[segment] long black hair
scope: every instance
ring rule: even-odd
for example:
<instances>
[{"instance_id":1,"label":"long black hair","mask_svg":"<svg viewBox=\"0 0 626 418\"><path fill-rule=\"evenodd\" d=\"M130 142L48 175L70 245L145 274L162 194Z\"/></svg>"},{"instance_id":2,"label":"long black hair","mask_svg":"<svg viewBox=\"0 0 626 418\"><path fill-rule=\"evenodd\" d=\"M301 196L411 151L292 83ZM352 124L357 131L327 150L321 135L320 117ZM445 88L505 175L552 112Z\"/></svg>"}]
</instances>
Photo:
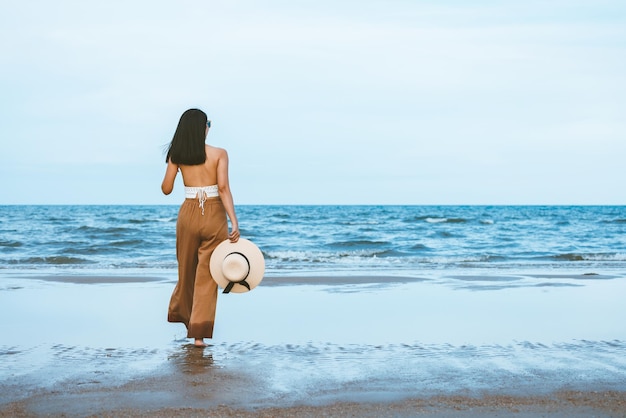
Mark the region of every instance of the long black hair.
<instances>
[{"instance_id":1,"label":"long black hair","mask_svg":"<svg viewBox=\"0 0 626 418\"><path fill-rule=\"evenodd\" d=\"M167 149L166 162L170 160L175 164L190 165L196 165L203 164L206 159L206 151L205 147L207 116L204 112L198 109L189 109L182 114L172 140Z\"/></svg>"}]
</instances>

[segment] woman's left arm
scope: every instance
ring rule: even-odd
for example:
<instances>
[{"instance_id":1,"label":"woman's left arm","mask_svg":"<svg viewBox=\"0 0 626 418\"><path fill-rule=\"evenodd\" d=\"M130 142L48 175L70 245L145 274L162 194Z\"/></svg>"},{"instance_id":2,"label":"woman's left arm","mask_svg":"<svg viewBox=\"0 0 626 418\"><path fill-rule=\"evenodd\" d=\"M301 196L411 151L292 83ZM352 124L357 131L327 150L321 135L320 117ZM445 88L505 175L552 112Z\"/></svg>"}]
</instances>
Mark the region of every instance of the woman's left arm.
<instances>
[{"instance_id":1,"label":"woman's left arm","mask_svg":"<svg viewBox=\"0 0 626 418\"><path fill-rule=\"evenodd\" d=\"M165 195L169 195L173 191L175 178L178 172L178 165L173 163L172 163L171 158L168 162L166 172L161 187L162 191Z\"/></svg>"}]
</instances>

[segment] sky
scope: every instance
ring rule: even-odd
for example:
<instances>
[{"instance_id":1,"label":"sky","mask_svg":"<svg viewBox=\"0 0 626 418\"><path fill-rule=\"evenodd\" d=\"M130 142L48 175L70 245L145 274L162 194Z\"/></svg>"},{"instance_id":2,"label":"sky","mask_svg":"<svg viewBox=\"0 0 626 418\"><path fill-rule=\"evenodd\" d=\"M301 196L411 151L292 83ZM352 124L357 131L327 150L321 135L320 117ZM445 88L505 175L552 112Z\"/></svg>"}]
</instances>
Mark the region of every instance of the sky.
<instances>
[{"instance_id":1,"label":"sky","mask_svg":"<svg viewBox=\"0 0 626 418\"><path fill-rule=\"evenodd\" d=\"M352 1L178 0L42 1L0 0L0 142L0 204L179 204L183 198L182 179L178 179L173 194L164 197L159 188L165 171L164 147L170 142L180 116L187 108L201 108L214 124L206 141L229 152L231 186L236 204L626 204L626 4L623 0L511 1L408 0Z\"/></svg>"}]
</instances>

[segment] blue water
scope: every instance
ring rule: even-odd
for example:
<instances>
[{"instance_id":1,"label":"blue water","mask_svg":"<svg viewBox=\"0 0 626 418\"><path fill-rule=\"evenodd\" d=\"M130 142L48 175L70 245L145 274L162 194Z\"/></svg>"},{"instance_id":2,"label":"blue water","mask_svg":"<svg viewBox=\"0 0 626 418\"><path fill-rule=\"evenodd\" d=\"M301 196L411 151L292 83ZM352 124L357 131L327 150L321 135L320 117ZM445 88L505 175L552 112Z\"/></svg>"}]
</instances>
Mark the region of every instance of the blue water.
<instances>
[{"instance_id":1,"label":"blue water","mask_svg":"<svg viewBox=\"0 0 626 418\"><path fill-rule=\"evenodd\" d=\"M465 271L511 269L518 271L576 271L582 273L623 272L626 268L626 206L248 206L237 206L242 235L258 244L266 257L267 275L282 276L305 274L377 275L382 274L420 275L425 271L449 269ZM112 273L139 269L143 272L167 273L175 271L175 226L178 206L0 206L0 271L75 272L86 274L105 271Z\"/></svg>"},{"instance_id":2,"label":"blue water","mask_svg":"<svg viewBox=\"0 0 626 418\"><path fill-rule=\"evenodd\" d=\"M222 402L255 386L264 390L242 398L257 402L297 403L338 394L358 401L373 396L422 396L451 393L541 393L556 390L624 390L626 379L626 327L623 320L623 296L626 292L626 206L237 206L243 236L257 243L265 255L268 278L250 295L220 295L214 340L206 356L221 370L243 376L246 387L215 398ZM96 381L117 386L145 372L215 373L203 363L191 370L188 350L184 325L166 323L167 306L176 278L175 237L177 206L0 206L0 315L5 317L0 334L0 383L4 383L0 404L26 397L24 388L54 388L74 381L81 392L84 383ZM37 330L35 338L25 338L24 330Z\"/></svg>"}]
</instances>

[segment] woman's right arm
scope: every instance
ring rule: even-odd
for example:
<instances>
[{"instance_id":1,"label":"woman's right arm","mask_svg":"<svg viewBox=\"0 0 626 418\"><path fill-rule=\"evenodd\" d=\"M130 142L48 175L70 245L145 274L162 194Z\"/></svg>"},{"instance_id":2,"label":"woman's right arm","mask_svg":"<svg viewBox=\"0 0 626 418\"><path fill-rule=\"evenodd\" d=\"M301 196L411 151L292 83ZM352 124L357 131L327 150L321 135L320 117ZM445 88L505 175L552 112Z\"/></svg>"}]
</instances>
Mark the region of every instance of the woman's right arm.
<instances>
[{"instance_id":1,"label":"woman's right arm","mask_svg":"<svg viewBox=\"0 0 626 418\"><path fill-rule=\"evenodd\" d=\"M221 150L217 165L217 179L219 194L227 214L231 222L231 231L229 235L230 242L236 242L240 236L237 217L236 217L233 199L229 184L228 171L228 155L226 150Z\"/></svg>"},{"instance_id":2,"label":"woman's right arm","mask_svg":"<svg viewBox=\"0 0 626 418\"><path fill-rule=\"evenodd\" d=\"M176 176L178 172L178 165L173 163L172 163L171 158L168 162L165 175L161 187L162 191L165 195L169 195L172 191L174 187L174 183Z\"/></svg>"}]
</instances>

